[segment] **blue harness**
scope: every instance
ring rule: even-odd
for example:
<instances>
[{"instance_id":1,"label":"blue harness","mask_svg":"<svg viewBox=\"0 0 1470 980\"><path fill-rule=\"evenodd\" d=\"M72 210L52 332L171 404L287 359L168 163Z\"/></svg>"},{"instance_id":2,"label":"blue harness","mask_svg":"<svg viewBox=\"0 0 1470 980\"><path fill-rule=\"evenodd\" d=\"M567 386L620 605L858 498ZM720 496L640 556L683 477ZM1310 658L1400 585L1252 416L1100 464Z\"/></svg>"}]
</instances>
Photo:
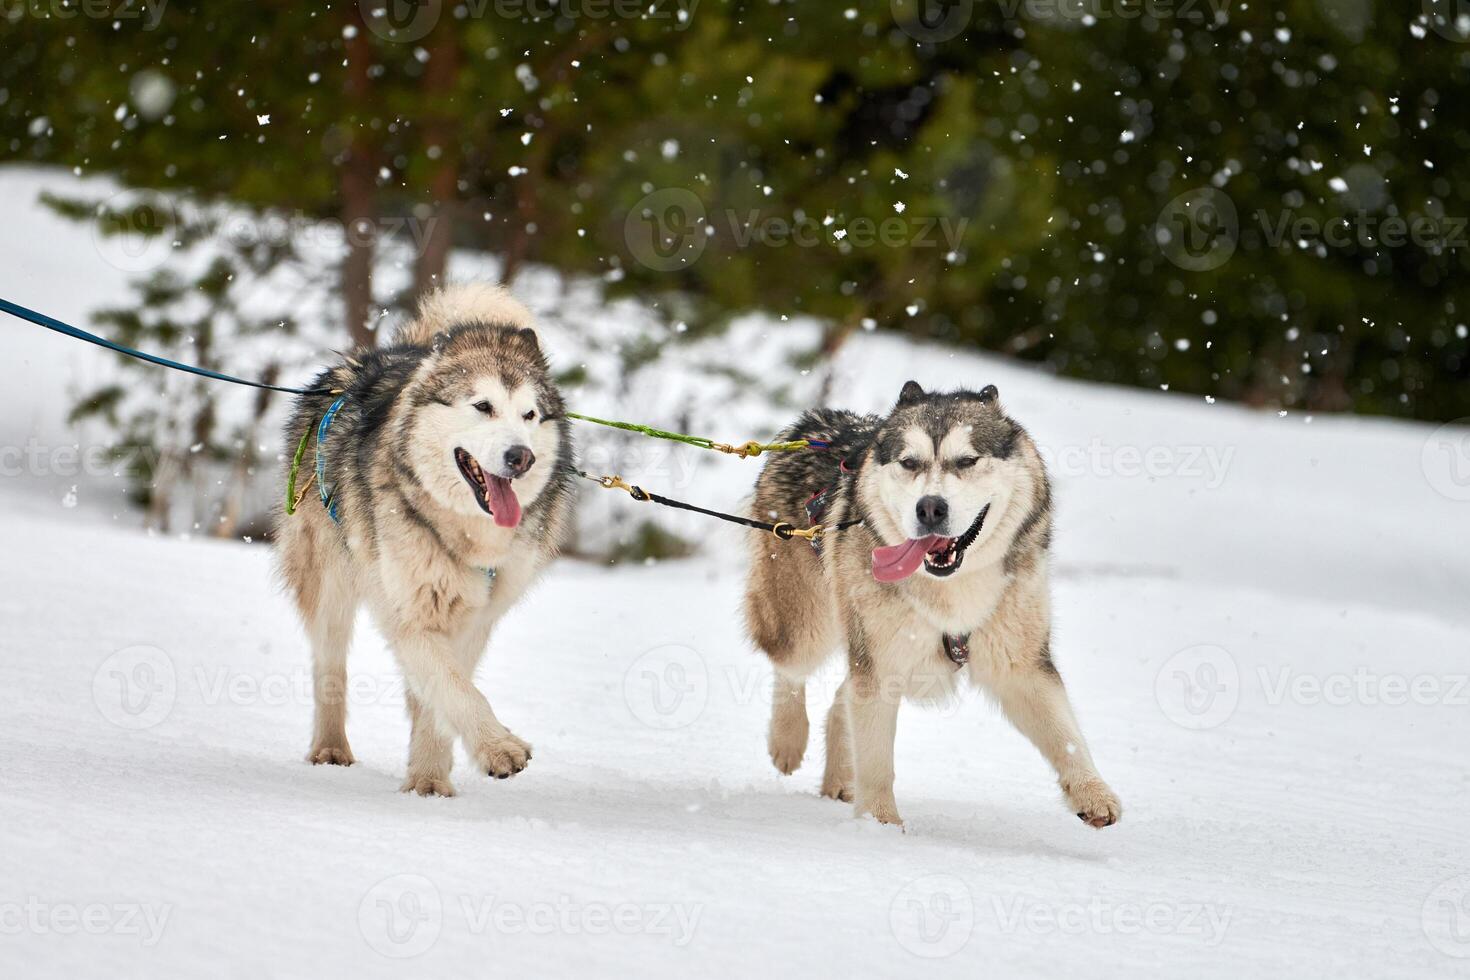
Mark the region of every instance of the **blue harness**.
<instances>
[{"instance_id":1,"label":"blue harness","mask_svg":"<svg viewBox=\"0 0 1470 980\"><path fill-rule=\"evenodd\" d=\"M326 458L323 449L328 430L346 399L344 394L331 404L318 423L315 460L316 481L318 485L321 502L334 523L340 523L338 506L334 498L335 488L329 490L325 477Z\"/></svg>"}]
</instances>

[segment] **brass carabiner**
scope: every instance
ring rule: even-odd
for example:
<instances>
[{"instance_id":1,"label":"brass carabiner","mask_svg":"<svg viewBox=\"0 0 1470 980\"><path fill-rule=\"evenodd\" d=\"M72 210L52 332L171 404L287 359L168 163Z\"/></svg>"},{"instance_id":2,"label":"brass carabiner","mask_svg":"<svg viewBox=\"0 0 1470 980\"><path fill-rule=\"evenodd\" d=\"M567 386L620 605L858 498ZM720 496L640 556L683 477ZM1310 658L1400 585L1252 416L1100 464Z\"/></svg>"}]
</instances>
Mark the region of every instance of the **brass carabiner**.
<instances>
[{"instance_id":1,"label":"brass carabiner","mask_svg":"<svg viewBox=\"0 0 1470 980\"><path fill-rule=\"evenodd\" d=\"M597 482L604 488L624 490L636 500L647 500L646 494L641 495L637 489L623 480L620 475L612 475L599 477Z\"/></svg>"},{"instance_id":2,"label":"brass carabiner","mask_svg":"<svg viewBox=\"0 0 1470 980\"><path fill-rule=\"evenodd\" d=\"M824 525L818 524L808 528L799 529L787 522L776 522L771 529L772 534L779 539L786 540L793 538L801 538L808 541L817 540L824 529Z\"/></svg>"}]
</instances>

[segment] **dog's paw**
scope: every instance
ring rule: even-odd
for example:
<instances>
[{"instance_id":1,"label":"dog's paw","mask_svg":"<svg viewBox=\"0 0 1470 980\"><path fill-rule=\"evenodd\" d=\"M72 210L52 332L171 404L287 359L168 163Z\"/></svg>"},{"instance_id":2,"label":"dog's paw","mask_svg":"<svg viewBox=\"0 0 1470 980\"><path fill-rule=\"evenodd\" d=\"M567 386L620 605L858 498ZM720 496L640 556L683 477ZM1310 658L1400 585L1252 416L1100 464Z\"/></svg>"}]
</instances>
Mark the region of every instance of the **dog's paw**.
<instances>
[{"instance_id":1,"label":"dog's paw","mask_svg":"<svg viewBox=\"0 0 1470 980\"><path fill-rule=\"evenodd\" d=\"M314 765L328 765L351 766L356 761L350 749L345 743L339 746L314 746L306 757L307 761Z\"/></svg>"},{"instance_id":2,"label":"dog's paw","mask_svg":"<svg viewBox=\"0 0 1470 980\"><path fill-rule=\"evenodd\" d=\"M1095 828L1103 828L1117 823L1121 817L1122 809L1120 800L1100 777L1095 776L1074 782L1063 782L1062 786L1070 806L1080 820Z\"/></svg>"},{"instance_id":3,"label":"dog's paw","mask_svg":"<svg viewBox=\"0 0 1470 980\"><path fill-rule=\"evenodd\" d=\"M475 753L476 762L487 775L502 779L507 778L525 769L531 758L531 745L507 731L500 735L485 739Z\"/></svg>"},{"instance_id":4,"label":"dog's paw","mask_svg":"<svg viewBox=\"0 0 1470 980\"><path fill-rule=\"evenodd\" d=\"M808 744L809 734L809 722L803 704L794 709L783 710L773 714L768 736L768 752L775 767L783 774L790 775L800 767Z\"/></svg>"},{"instance_id":5,"label":"dog's paw","mask_svg":"<svg viewBox=\"0 0 1470 980\"><path fill-rule=\"evenodd\" d=\"M849 783L839 777L828 775L824 777L819 791L821 796L846 803L852 803L854 796L853 791Z\"/></svg>"},{"instance_id":6,"label":"dog's paw","mask_svg":"<svg viewBox=\"0 0 1470 980\"><path fill-rule=\"evenodd\" d=\"M455 797L456 792L452 784L447 778L428 774L419 774L409 773L399 789L404 793L413 792L421 796Z\"/></svg>"},{"instance_id":7,"label":"dog's paw","mask_svg":"<svg viewBox=\"0 0 1470 980\"><path fill-rule=\"evenodd\" d=\"M800 766L804 757L806 739L802 738L799 742L789 739L778 740L773 732L768 747L770 757L777 770L783 774L789 775L795 772Z\"/></svg>"},{"instance_id":8,"label":"dog's paw","mask_svg":"<svg viewBox=\"0 0 1470 980\"><path fill-rule=\"evenodd\" d=\"M880 823L903 827L903 821L899 814L896 804L891 794L887 794L868 801L860 802L856 809L856 816L861 817L870 815Z\"/></svg>"}]
</instances>

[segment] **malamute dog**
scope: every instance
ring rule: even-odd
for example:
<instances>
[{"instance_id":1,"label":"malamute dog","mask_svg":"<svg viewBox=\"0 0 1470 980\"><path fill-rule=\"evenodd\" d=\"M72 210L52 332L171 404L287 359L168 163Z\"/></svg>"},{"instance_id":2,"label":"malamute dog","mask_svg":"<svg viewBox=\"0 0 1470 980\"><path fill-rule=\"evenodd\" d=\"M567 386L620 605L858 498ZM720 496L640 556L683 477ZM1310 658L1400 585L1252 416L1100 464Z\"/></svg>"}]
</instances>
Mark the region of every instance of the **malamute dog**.
<instances>
[{"instance_id":1,"label":"malamute dog","mask_svg":"<svg viewBox=\"0 0 1470 980\"><path fill-rule=\"evenodd\" d=\"M851 802L883 823L901 823L893 792L893 751L899 700L937 701L953 694L961 673L986 690L1053 766L1070 809L1091 827L1108 827L1121 817L1121 803L1096 770L1049 652L1048 548L1051 529L1049 484L1035 445L1023 429L1003 412L993 385L977 392L929 393L910 380L887 418L827 410L808 412L778 438L825 440L832 449L771 456L758 479L752 511L756 519L787 522L796 527L861 519L862 524L825 536L818 547L756 535L744 609L750 636L772 662L776 676L768 746L775 767L788 774L800 765L809 739L804 682L839 644L847 649L848 671L828 715L823 795Z\"/></svg>"},{"instance_id":2,"label":"malamute dog","mask_svg":"<svg viewBox=\"0 0 1470 980\"><path fill-rule=\"evenodd\" d=\"M563 406L525 308L499 288L465 284L433 294L387 348L355 351L319 377L315 386L333 393L300 397L287 428L287 445L294 447L306 436L300 479L317 483L277 525L280 569L305 623L314 657L315 729L308 760L347 766L355 762L345 732L346 660L357 607L364 602L388 639L405 676L412 733L404 791L450 796L453 739L460 738L478 772L504 778L524 769L532 748L503 725L472 679L492 628L555 554L571 517L572 446Z\"/></svg>"}]
</instances>

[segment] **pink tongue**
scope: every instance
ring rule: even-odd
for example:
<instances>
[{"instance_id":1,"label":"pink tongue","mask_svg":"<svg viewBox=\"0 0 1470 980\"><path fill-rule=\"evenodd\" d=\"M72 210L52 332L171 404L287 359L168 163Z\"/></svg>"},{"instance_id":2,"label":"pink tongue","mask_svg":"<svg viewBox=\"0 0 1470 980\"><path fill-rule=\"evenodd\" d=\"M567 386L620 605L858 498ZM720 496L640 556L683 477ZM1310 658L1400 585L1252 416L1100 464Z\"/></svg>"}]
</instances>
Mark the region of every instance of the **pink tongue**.
<instances>
[{"instance_id":1,"label":"pink tongue","mask_svg":"<svg viewBox=\"0 0 1470 980\"><path fill-rule=\"evenodd\" d=\"M501 527L517 527L521 518L521 507L508 479L496 476L488 476L488 497L494 521Z\"/></svg>"},{"instance_id":2,"label":"pink tongue","mask_svg":"<svg viewBox=\"0 0 1470 980\"><path fill-rule=\"evenodd\" d=\"M901 544L876 548L872 552L872 573L875 579L882 582L892 582L902 580L915 572L923 561L926 554L940 538L932 535L922 538L910 539Z\"/></svg>"}]
</instances>

